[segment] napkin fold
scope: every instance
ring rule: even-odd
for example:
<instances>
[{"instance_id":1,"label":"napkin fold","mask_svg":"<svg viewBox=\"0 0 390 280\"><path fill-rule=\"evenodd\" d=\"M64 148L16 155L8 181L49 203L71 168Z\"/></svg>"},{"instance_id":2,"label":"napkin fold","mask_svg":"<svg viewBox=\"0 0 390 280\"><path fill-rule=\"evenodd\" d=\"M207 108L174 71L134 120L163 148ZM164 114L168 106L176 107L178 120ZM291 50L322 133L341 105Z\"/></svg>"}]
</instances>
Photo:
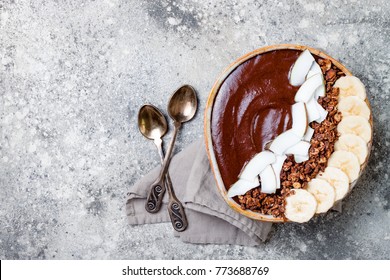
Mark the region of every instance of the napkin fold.
<instances>
[{"instance_id":1,"label":"napkin fold","mask_svg":"<svg viewBox=\"0 0 390 280\"><path fill-rule=\"evenodd\" d=\"M271 230L272 223L256 221L248 218L236 212L229 207L218 192L212 171L210 167L203 139L199 139L174 156L172 159L169 170L175 193L184 206L188 222L188 226L186 230L180 233L175 231L174 235L178 237L184 242L203 244L232 244L250 246L255 246L260 244L266 240L268 235ZM135 225L166 222L171 222L167 211L168 193L165 194L161 208L159 212L155 214L148 213L145 209L145 204L150 185L155 181L159 174L160 170L160 165L151 171L130 188L126 204L126 213L130 224Z\"/></svg>"}]
</instances>

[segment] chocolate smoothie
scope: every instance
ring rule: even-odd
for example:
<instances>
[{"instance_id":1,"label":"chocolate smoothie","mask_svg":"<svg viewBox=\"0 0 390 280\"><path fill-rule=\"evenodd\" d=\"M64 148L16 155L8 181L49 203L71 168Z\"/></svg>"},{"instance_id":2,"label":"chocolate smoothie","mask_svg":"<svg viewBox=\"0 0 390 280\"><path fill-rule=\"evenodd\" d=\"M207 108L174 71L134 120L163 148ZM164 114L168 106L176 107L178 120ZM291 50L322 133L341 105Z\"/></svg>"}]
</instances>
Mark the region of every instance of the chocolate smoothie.
<instances>
[{"instance_id":1,"label":"chocolate smoothie","mask_svg":"<svg viewBox=\"0 0 390 280\"><path fill-rule=\"evenodd\" d=\"M290 129L292 124L291 111L291 106L294 102L295 95L299 87L291 86L288 80L288 75L290 68L301 52L296 50L277 50L255 56L237 67L223 82L216 97L212 113L211 124L212 141L215 154L224 185L228 188L237 181L238 176L246 163L256 154L264 150L266 144L284 131Z\"/></svg>"}]
</instances>

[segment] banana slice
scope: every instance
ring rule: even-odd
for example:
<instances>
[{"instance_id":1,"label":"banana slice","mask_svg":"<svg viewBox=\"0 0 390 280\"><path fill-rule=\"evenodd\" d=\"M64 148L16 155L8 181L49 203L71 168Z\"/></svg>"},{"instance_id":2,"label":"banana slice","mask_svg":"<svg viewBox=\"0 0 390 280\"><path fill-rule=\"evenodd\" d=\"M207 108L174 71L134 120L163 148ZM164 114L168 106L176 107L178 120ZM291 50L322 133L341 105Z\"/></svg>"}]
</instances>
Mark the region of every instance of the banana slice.
<instances>
[{"instance_id":1,"label":"banana slice","mask_svg":"<svg viewBox=\"0 0 390 280\"><path fill-rule=\"evenodd\" d=\"M360 170L360 165L358 160L356 156L352 152L344 151L338 150L340 151L335 151L330 157L328 161L328 166L330 166L338 168L348 175L349 183L350 183L356 180L358 177Z\"/></svg>"},{"instance_id":2,"label":"banana slice","mask_svg":"<svg viewBox=\"0 0 390 280\"><path fill-rule=\"evenodd\" d=\"M305 190L301 189L295 189L293 194L289 196L284 200L286 201L285 214L286 218L294 222L303 223L309 221L314 215L316 211L317 207L317 202L315 198L312 194Z\"/></svg>"},{"instance_id":3,"label":"banana slice","mask_svg":"<svg viewBox=\"0 0 390 280\"><path fill-rule=\"evenodd\" d=\"M368 120L370 116L370 109L369 109L367 104L360 98L356 96L349 96L339 100L338 107L337 106L339 112L340 111L344 117L352 115L359 116L361 116Z\"/></svg>"},{"instance_id":4,"label":"banana slice","mask_svg":"<svg viewBox=\"0 0 390 280\"><path fill-rule=\"evenodd\" d=\"M371 127L368 121L368 120L363 117L359 116L346 116L348 117L343 117L340 123L338 124L337 129L338 131L341 135L346 134L354 134L360 136L367 144L371 139Z\"/></svg>"},{"instance_id":5,"label":"banana slice","mask_svg":"<svg viewBox=\"0 0 390 280\"><path fill-rule=\"evenodd\" d=\"M350 96L356 96L362 99L363 101L366 97L366 92L364 84L356 77L354 76L345 76L340 78L335 82L334 87L339 87L340 91L339 99Z\"/></svg>"},{"instance_id":6,"label":"banana slice","mask_svg":"<svg viewBox=\"0 0 390 280\"><path fill-rule=\"evenodd\" d=\"M357 157L360 165L364 163L366 159L368 154L368 150L366 142L360 137L354 134L342 134L336 142L334 147L336 152L340 150L347 151L354 153Z\"/></svg>"},{"instance_id":7,"label":"banana slice","mask_svg":"<svg viewBox=\"0 0 390 280\"><path fill-rule=\"evenodd\" d=\"M335 195L335 190L327 181L320 179L312 179L308 184L308 186L307 191L311 193L315 198L317 202L317 206L316 213L324 213L328 211L333 205L335 201L336 193Z\"/></svg>"},{"instance_id":8,"label":"banana slice","mask_svg":"<svg viewBox=\"0 0 390 280\"><path fill-rule=\"evenodd\" d=\"M349 190L349 179L347 175L341 170L339 168L328 166L325 170L324 172L320 173L317 175L317 179L322 179L327 181L335 190L335 201L337 201L343 199L348 192Z\"/></svg>"}]
</instances>

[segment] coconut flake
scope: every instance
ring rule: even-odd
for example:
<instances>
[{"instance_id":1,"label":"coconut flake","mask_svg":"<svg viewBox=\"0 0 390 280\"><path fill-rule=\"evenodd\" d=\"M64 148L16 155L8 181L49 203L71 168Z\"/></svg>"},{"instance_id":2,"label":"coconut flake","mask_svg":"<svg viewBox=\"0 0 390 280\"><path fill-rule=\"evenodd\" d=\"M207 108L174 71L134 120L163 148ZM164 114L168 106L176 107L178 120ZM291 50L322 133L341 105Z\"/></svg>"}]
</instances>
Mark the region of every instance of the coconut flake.
<instances>
[{"instance_id":1,"label":"coconut flake","mask_svg":"<svg viewBox=\"0 0 390 280\"><path fill-rule=\"evenodd\" d=\"M308 154L307 156L298 155L294 155L294 159L296 163L301 163L307 161L309 158Z\"/></svg>"},{"instance_id":2,"label":"coconut flake","mask_svg":"<svg viewBox=\"0 0 390 280\"><path fill-rule=\"evenodd\" d=\"M269 148L269 149L277 155L283 155L286 150L300 141L301 141L301 137L296 134L290 129L277 136L272 142Z\"/></svg>"},{"instance_id":3,"label":"coconut flake","mask_svg":"<svg viewBox=\"0 0 390 280\"><path fill-rule=\"evenodd\" d=\"M304 135L308 126L308 120L305 105L303 102L298 102L292 105L292 129L295 134L301 137Z\"/></svg>"},{"instance_id":4,"label":"coconut flake","mask_svg":"<svg viewBox=\"0 0 390 280\"><path fill-rule=\"evenodd\" d=\"M280 187L280 174L284 163L287 157L286 155L279 155L277 156L276 157L276 162L271 165L274 171L276 178L276 188L279 189Z\"/></svg>"},{"instance_id":5,"label":"coconut flake","mask_svg":"<svg viewBox=\"0 0 390 280\"><path fill-rule=\"evenodd\" d=\"M314 61L312 65L307 74L306 79L308 79L313 76L317 74L322 74L322 71L320 66Z\"/></svg>"},{"instance_id":6,"label":"coconut flake","mask_svg":"<svg viewBox=\"0 0 390 280\"><path fill-rule=\"evenodd\" d=\"M291 154L295 155L308 156L309 153L310 143L305 141L300 141L300 142L286 150L285 153L286 154Z\"/></svg>"},{"instance_id":7,"label":"coconut flake","mask_svg":"<svg viewBox=\"0 0 390 280\"><path fill-rule=\"evenodd\" d=\"M255 179L256 180L251 181L240 179L229 188L227 195L229 197L233 197L239 195L243 195L248 191L258 186L259 186L259 181L257 175Z\"/></svg>"},{"instance_id":8,"label":"coconut flake","mask_svg":"<svg viewBox=\"0 0 390 280\"><path fill-rule=\"evenodd\" d=\"M314 61L315 61L309 50L304 50L299 56L293 65L290 71L289 76L289 80L291 85L295 86L299 86L303 84L308 73Z\"/></svg>"},{"instance_id":9,"label":"coconut flake","mask_svg":"<svg viewBox=\"0 0 390 280\"><path fill-rule=\"evenodd\" d=\"M260 174L261 188L261 192L270 194L276 192L277 185L276 176L274 171L271 165L268 165Z\"/></svg>"},{"instance_id":10,"label":"coconut flake","mask_svg":"<svg viewBox=\"0 0 390 280\"><path fill-rule=\"evenodd\" d=\"M275 156L272 152L266 151L262 151L254 156L245 166L243 170L239 176L240 179L243 179L249 181L253 181L255 177L257 177L260 172L269 165L275 162L276 161L276 157Z\"/></svg>"},{"instance_id":11,"label":"coconut flake","mask_svg":"<svg viewBox=\"0 0 390 280\"><path fill-rule=\"evenodd\" d=\"M314 133L314 129L312 129L309 125L307 129L307 130L302 140L309 142L310 142L312 137Z\"/></svg>"},{"instance_id":12,"label":"coconut flake","mask_svg":"<svg viewBox=\"0 0 390 280\"><path fill-rule=\"evenodd\" d=\"M306 104L306 106L308 117L308 121L309 123L314 121L320 118L320 113L317 105L318 103L315 98L311 98Z\"/></svg>"},{"instance_id":13,"label":"coconut flake","mask_svg":"<svg viewBox=\"0 0 390 280\"><path fill-rule=\"evenodd\" d=\"M314 95L315 91L316 93L317 88L323 85L323 78L322 74L316 74L305 81L302 85L298 90L294 98L295 102L303 102L307 103Z\"/></svg>"}]
</instances>

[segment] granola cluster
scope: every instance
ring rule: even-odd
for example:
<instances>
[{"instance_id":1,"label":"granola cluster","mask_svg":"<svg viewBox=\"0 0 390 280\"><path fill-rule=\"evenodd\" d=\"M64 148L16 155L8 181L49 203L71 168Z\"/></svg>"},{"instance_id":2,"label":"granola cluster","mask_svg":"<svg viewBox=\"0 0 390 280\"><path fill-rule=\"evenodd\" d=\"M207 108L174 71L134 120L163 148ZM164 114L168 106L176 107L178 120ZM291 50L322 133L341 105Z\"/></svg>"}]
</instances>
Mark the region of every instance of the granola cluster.
<instances>
[{"instance_id":1,"label":"granola cluster","mask_svg":"<svg viewBox=\"0 0 390 280\"><path fill-rule=\"evenodd\" d=\"M293 156L288 157L284 163L280 176L281 180L281 188L274 194L265 194L260 192L260 187L250 190L245 195L237 196L242 209L247 209L276 217L280 217L284 218L285 204L285 198L292 193L294 189L307 188L308 182L316 176L320 171L324 171L327 165L327 161L334 150L334 144L338 138L337 129L337 125L341 120L341 114L337 111L337 107L339 91L338 88L333 88L333 85L338 78L345 75L329 60L323 59L318 59L317 62L321 67L326 83L326 96L320 97L318 101L328 112L327 118L321 123L312 122L310 125L315 131L311 140L311 146L309 152L309 160L299 163L295 162Z\"/></svg>"}]
</instances>

